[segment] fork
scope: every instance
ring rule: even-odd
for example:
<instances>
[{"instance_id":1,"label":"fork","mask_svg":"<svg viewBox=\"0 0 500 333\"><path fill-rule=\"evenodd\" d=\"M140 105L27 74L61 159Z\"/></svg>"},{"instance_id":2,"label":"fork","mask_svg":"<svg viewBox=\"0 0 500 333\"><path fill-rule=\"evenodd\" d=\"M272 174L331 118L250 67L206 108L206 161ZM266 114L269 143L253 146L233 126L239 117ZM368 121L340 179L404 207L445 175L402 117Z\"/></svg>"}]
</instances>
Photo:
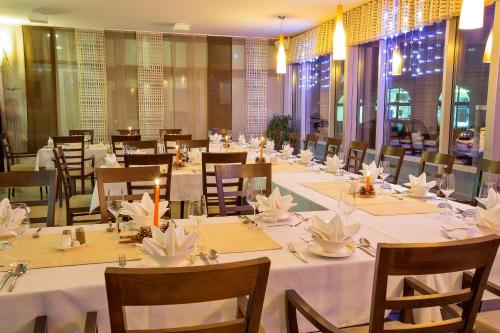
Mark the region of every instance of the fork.
<instances>
[{"instance_id":1,"label":"fork","mask_svg":"<svg viewBox=\"0 0 500 333\"><path fill-rule=\"evenodd\" d=\"M305 222L309 220L311 218L307 217L305 217L301 214L299 213L295 213L293 214L303 222Z\"/></svg>"},{"instance_id":2,"label":"fork","mask_svg":"<svg viewBox=\"0 0 500 333\"><path fill-rule=\"evenodd\" d=\"M124 268L126 265L126 255L124 254L119 254L118 263L118 264L120 268Z\"/></svg>"},{"instance_id":3,"label":"fork","mask_svg":"<svg viewBox=\"0 0 500 333\"><path fill-rule=\"evenodd\" d=\"M308 261L303 257L301 253L296 250L292 242L287 242L288 250L293 254L300 260L305 263L308 263Z\"/></svg>"}]
</instances>

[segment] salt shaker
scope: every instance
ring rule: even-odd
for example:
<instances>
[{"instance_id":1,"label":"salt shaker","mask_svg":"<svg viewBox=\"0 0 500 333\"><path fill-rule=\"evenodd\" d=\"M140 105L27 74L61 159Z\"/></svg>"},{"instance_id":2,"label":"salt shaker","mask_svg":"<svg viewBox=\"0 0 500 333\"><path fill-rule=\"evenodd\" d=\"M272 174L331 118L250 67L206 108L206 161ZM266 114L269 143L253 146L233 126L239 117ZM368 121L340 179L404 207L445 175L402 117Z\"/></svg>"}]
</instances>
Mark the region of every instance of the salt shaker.
<instances>
[{"instance_id":1,"label":"salt shaker","mask_svg":"<svg viewBox=\"0 0 500 333\"><path fill-rule=\"evenodd\" d=\"M80 245L82 245L86 243L85 232L83 228L84 227L77 227L75 231L75 237L77 241L78 241Z\"/></svg>"},{"instance_id":2,"label":"salt shaker","mask_svg":"<svg viewBox=\"0 0 500 333\"><path fill-rule=\"evenodd\" d=\"M64 230L63 229L62 234L60 241L60 248L65 249L70 248L72 245L72 239L71 230Z\"/></svg>"}]
</instances>

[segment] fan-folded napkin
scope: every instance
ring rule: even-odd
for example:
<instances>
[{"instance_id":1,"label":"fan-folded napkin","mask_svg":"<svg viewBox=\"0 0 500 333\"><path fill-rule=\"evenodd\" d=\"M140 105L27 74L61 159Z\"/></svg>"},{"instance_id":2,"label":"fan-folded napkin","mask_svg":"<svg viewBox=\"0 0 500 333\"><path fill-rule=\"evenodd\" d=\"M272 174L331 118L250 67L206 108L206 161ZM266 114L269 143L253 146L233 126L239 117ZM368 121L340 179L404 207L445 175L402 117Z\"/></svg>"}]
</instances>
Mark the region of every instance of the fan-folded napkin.
<instances>
[{"instance_id":1,"label":"fan-folded napkin","mask_svg":"<svg viewBox=\"0 0 500 333\"><path fill-rule=\"evenodd\" d=\"M242 134L240 134L238 138L238 140L239 144L244 145L246 144L246 140L244 135Z\"/></svg>"},{"instance_id":2,"label":"fan-folded napkin","mask_svg":"<svg viewBox=\"0 0 500 333\"><path fill-rule=\"evenodd\" d=\"M222 134L214 134L209 136L211 142L213 143L217 143L221 141L222 139Z\"/></svg>"},{"instance_id":3,"label":"fan-folded napkin","mask_svg":"<svg viewBox=\"0 0 500 333\"><path fill-rule=\"evenodd\" d=\"M308 150L301 150L300 155L301 163L306 164L310 163L313 157L313 153L312 153Z\"/></svg>"},{"instance_id":4,"label":"fan-folded napkin","mask_svg":"<svg viewBox=\"0 0 500 333\"><path fill-rule=\"evenodd\" d=\"M287 213L291 208L296 206L298 204L293 202L294 198L290 195L282 196L278 187L271 193L269 197L257 195L257 199L258 203L259 211L264 212L275 215L279 217Z\"/></svg>"},{"instance_id":5,"label":"fan-folded napkin","mask_svg":"<svg viewBox=\"0 0 500 333\"><path fill-rule=\"evenodd\" d=\"M116 155L114 153L112 154L107 154L104 158L106 168L107 167L111 168L115 167L119 167L120 166L118 162L117 161Z\"/></svg>"},{"instance_id":6,"label":"fan-folded napkin","mask_svg":"<svg viewBox=\"0 0 500 333\"><path fill-rule=\"evenodd\" d=\"M128 215L134 220L138 221L142 225L152 225L154 217L154 203L147 192L144 193L140 202L131 202L123 201L122 204L123 210L123 214ZM159 217L163 216L168 209L169 201L159 201Z\"/></svg>"},{"instance_id":7,"label":"fan-folded napkin","mask_svg":"<svg viewBox=\"0 0 500 333\"><path fill-rule=\"evenodd\" d=\"M378 179L379 174L383 171L383 169L378 167L374 161L373 161L369 164L362 163L362 168L361 173L362 171L363 176L367 177L367 172L370 172L370 176L372 180L374 180Z\"/></svg>"},{"instance_id":8,"label":"fan-folded napkin","mask_svg":"<svg viewBox=\"0 0 500 333\"><path fill-rule=\"evenodd\" d=\"M343 161L339 159L337 155L332 156L334 157L327 157L327 162L326 160L327 167L327 171L332 172L336 172L340 167L343 162Z\"/></svg>"},{"instance_id":9,"label":"fan-folded napkin","mask_svg":"<svg viewBox=\"0 0 500 333\"><path fill-rule=\"evenodd\" d=\"M322 240L333 242L342 242L346 240L354 235L359 231L360 227L359 223L349 225L345 225L345 224L342 218L338 213L330 219L331 220L326 221L319 217L314 215L312 219L312 225L306 229L314 236Z\"/></svg>"},{"instance_id":10,"label":"fan-folded napkin","mask_svg":"<svg viewBox=\"0 0 500 333\"><path fill-rule=\"evenodd\" d=\"M410 185L411 188L419 188L426 187L426 188L430 189L436 186L436 181L427 182L426 179L426 174L425 172L418 176L418 177L411 175L409 175Z\"/></svg>"},{"instance_id":11,"label":"fan-folded napkin","mask_svg":"<svg viewBox=\"0 0 500 333\"><path fill-rule=\"evenodd\" d=\"M157 226L151 226L152 238L144 238L142 242L144 250L154 256L175 256L184 253L187 255L189 250L193 248L198 237L198 233L185 233L183 226L173 227L175 226L169 226L164 233Z\"/></svg>"}]
</instances>

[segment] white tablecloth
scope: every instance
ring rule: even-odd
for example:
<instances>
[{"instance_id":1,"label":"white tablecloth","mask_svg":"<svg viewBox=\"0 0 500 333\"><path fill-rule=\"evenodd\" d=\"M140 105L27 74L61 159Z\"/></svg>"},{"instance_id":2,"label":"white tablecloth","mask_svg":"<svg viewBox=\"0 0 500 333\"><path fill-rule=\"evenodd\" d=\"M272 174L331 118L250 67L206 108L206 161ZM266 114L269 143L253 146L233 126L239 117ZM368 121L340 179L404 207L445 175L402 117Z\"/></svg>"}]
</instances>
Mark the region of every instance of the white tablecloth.
<instances>
[{"instance_id":1,"label":"white tablecloth","mask_svg":"<svg viewBox=\"0 0 500 333\"><path fill-rule=\"evenodd\" d=\"M53 160L54 158L53 151L53 147L45 147L38 150L36 159L35 164L35 170L39 170L41 168L54 169L54 164ZM91 144L89 147L84 149L85 158L94 157L95 159L95 166L99 166L104 164L104 158L107 152L107 146L103 144Z\"/></svg>"}]
</instances>

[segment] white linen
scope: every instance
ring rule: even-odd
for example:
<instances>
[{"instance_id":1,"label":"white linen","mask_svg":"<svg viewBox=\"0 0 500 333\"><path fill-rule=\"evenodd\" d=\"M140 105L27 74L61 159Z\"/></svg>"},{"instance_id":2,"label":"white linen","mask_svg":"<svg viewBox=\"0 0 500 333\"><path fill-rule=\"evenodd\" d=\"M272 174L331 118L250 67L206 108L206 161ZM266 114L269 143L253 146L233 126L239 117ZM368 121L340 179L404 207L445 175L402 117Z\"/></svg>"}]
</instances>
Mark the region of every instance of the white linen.
<instances>
[{"instance_id":1,"label":"white linen","mask_svg":"<svg viewBox=\"0 0 500 333\"><path fill-rule=\"evenodd\" d=\"M152 234L152 238L143 238L143 246L145 251L156 256L175 256L183 253L190 254L185 251L193 248L198 237L198 233L185 233L184 226L181 225L176 227L172 223L164 233L158 227L154 226L151 227Z\"/></svg>"},{"instance_id":2,"label":"white linen","mask_svg":"<svg viewBox=\"0 0 500 333\"><path fill-rule=\"evenodd\" d=\"M138 201L131 202L123 201L122 204L123 210L123 214L129 215L133 220L138 222L142 226L153 225L154 219L154 202L150 197L149 193L145 192L142 197L141 201L137 202ZM167 212L169 201L160 201L159 204L159 210L158 208L159 217L163 216Z\"/></svg>"},{"instance_id":3,"label":"white linen","mask_svg":"<svg viewBox=\"0 0 500 333\"><path fill-rule=\"evenodd\" d=\"M488 228L493 230L500 231L500 203L496 203L496 204L489 207L491 208L484 209L478 206L477 209L477 224Z\"/></svg>"},{"instance_id":4,"label":"white linen","mask_svg":"<svg viewBox=\"0 0 500 333\"><path fill-rule=\"evenodd\" d=\"M335 214L331 219L325 220L320 217L316 215L312 216L313 223L307 230L314 236L319 238L325 240L332 242L342 242L351 237L355 235L359 231L360 227L359 223L349 225L345 225L342 216L339 214Z\"/></svg>"},{"instance_id":5,"label":"white linen","mask_svg":"<svg viewBox=\"0 0 500 333\"><path fill-rule=\"evenodd\" d=\"M257 195L258 207L259 211L268 213L280 217L286 214L291 208L296 206L298 204L293 202L294 200L293 196L288 194L283 196L281 195L279 187L276 187L273 191L268 197L259 195Z\"/></svg>"},{"instance_id":6,"label":"white linen","mask_svg":"<svg viewBox=\"0 0 500 333\"><path fill-rule=\"evenodd\" d=\"M120 167L120 165L117 161L117 158L115 154L114 153L112 154L107 154L104 158L105 166L109 168L118 167Z\"/></svg>"},{"instance_id":7,"label":"white linen","mask_svg":"<svg viewBox=\"0 0 500 333\"><path fill-rule=\"evenodd\" d=\"M343 162L337 155L335 155L332 157L327 156L326 164L327 166L327 171L335 173L340 167Z\"/></svg>"},{"instance_id":8,"label":"white linen","mask_svg":"<svg viewBox=\"0 0 500 333\"><path fill-rule=\"evenodd\" d=\"M365 176L366 178L368 171L370 174L370 176L372 180L374 180L378 179L379 174L383 171L383 168L379 168L375 162L376 161L373 161L369 164L362 163L362 169L361 171L364 177Z\"/></svg>"},{"instance_id":9,"label":"white linen","mask_svg":"<svg viewBox=\"0 0 500 333\"><path fill-rule=\"evenodd\" d=\"M53 144L49 147L45 147L38 150L36 159L35 164L35 170L38 171L42 168L49 169L54 169L54 165L53 158L54 160L53 149ZM107 146L103 144L92 144L88 146L90 147L84 149L84 157L88 158L93 156L95 160L95 165L96 167L100 166L104 164L104 159L107 153Z\"/></svg>"},{"instance_id":10,"label":"white linen","mask_svg":"<svg viewBox=\"0 0 500 333\"><path fill-rule=\"evenodd\" d=\"M212 134L214 135L210 135L209 138L212 143L217 143L221 141L223 136L221 135L223 134Z\"/></svg>"},{"instance_id":11,"label":"white linen","mask_svg":"<svg viewBox=\"0 0 500 333\"><path fill-rule=\"evenodd\" d=\"M425 172L421 174L421 175L417 177L410 174L409 177L410 182L410 186L412 189L419 188L425 188L430 189L436 186L436 181L427 182L426 178L426 174Z\"/></svg>"},{"instance_id":12,"label":"white linen","mask_svg":"<svg viewBox=\"0 0 500 333\"><path fill-rule=\"evenodd\" d=\"M309 164L311 161L313 157L313 153L308 150L301 150L300 153L300 159L302 164Z\"/></svg>"},{"instance_id":13,"label":"white linen","mask_svg":"<svg viewBox=\"0 0 500 333\"><path fill-rule=\"evenodd\" d=\"M241 145L246 145L246 143L247 143L244 135L242 134L240 134L238 138L238 143Z\"/></svg>"}]
</instances>

